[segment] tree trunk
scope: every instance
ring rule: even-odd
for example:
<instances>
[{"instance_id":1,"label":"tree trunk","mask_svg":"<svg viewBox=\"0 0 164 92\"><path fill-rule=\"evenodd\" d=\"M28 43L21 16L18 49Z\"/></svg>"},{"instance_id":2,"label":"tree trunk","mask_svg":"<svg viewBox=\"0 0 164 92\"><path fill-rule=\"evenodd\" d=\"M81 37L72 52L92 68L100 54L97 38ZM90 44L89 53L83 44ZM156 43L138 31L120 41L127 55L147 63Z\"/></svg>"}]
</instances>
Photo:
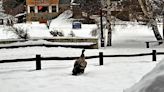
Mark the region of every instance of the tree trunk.
<instances>
[{"instance_id":1,"label":"tree trunk","mask_svg":"<svg viewBox=\"0 0 164 92\"><path fill-rule=\"evenodd\" d=\"M156 20L154 19L149 20L152 21L150 23L155 36L157 40L162 40L162 36L160 34L158 29Z\"/></svg>"},{"instance_id":2,"label":"tree trunk","mask_svg":"<svg viewBox=\"0 0 164 92\"><path fill-rule=\"evenodd\" d=\"M149 4L148 6L148 1L146 0L138 0L138 1L145 16L147 16L149 19L152 29L157 40L162 40L162 37L158 29L156 20L155 19L153 15L153 11L150 11L149 5L150 6ZM143 2L144 1L146 2Z\"/></svg>"},{"instance_id":3,"label":"tree trunk","mask_svg":"<svg viewBox=\"0 0 164 92\"><path fill-rule=\"evenodd\" d=\"M112 32L110 20L111 18L111 13L109 8L107 11L107 13L106 17L107 23L108 37L107 46L112 46Z\"/></svg>"},{"instance_id":4,"label":"tree trunk","mask_svg":"<svg viewBox=\"0 0 164 92\"><path fill-rule=\"evenodd\" d=\"M112 46L112 30L110 20L111 22L111 13L110 8L111 10L111 5L110 0L101 0L102 2L103 9L107 10L106 11L106 18L107 22L106 25L108 32L108 37L107 46Z\"/></svg>"},{"instance_id":5,"label":"tree trunk","mask_svg":"<svg viewBox=\"0 0 164 92\"><path fill-rule=\"evenodd\" d=\"M164 13L163 15L163 40L164 38Z\"/></svg>"}]
</instances>

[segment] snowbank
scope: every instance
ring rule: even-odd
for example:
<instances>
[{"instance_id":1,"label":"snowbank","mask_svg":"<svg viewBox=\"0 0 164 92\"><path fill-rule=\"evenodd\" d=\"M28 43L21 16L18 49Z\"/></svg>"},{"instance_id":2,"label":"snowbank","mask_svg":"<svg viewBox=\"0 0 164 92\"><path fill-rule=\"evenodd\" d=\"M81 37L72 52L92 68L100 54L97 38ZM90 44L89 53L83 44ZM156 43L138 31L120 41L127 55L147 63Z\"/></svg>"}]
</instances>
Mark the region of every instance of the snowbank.
<instances>
[{"instance_id":1,"label":"snowbank","mask_svg":"<svg viewBox=\"0 0 164 92\"><path fill-rule=\"evenodd\" d=\"M126 92L164 92L164 86L163 88L164 82L164 60L161 61L161 62L157 64L157 65L151 72L144 76L142 80L130 88L125 91Z\"/></svg>"}]
</instances>

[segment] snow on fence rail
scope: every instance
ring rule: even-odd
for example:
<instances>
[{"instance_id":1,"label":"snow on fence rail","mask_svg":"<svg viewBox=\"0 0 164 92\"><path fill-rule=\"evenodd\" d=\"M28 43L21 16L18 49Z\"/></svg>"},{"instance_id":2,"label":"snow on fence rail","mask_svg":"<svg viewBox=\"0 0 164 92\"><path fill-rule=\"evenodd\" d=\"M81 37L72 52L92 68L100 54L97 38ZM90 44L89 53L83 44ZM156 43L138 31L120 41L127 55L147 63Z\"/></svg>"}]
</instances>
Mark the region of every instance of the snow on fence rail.
<instances>
[{"instance_id":1,"label":"snow on fence rail","mask_svg":"<svg viewBox=\"0 0 164 92\"><path fill-rule=\"evenodd\" d=\"M0 60L0 63L8 63L19 62L32 61L36 61L36 70L40 70L41 68L41 60L74 60L80 58L78 57L41 57L41 55L36 55L36 58L32 58L18 59L4 60ZM152 53L148 53L134 54L128 54L124 55L126 54L122 55L103 55L103 52L99 52L99 55L91 56L87 56L84 58L88 59L99 58L99 65L103 65L104 60L102 59L105 57L134 57L143 56L147 56L152 55L152 61L156 61L157 60L156 56L157 58L157 55L164 55L164 52L157 52L156 50L152 50Z\"/></svg>"}]
</instances>

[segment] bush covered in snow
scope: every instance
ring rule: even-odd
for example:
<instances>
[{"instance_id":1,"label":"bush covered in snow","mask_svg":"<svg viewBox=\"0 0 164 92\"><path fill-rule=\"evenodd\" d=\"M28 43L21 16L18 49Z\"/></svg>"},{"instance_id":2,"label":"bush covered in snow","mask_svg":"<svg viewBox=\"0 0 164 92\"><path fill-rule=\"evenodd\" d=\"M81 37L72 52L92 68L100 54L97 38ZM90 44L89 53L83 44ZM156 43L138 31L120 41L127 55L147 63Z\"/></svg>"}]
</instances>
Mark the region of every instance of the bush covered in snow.
<instances>
[{"instance_id":1,"label":"bush covered in snow","mask_svg":"<svg viewBox=\"0 0 164 92\"><path fill-rule=\"evenodd\" d=\"M70 31L69 36L74 37L75 37L75 33L72 31Z\"/></svg>"},{"instance_id":2,"label":"bush covered in snow","mask_svg":"<svg viewBox=\"0 0 164 92\"><path fill-rule=\"evenodd\" d=\"M29 39L30 37L27 31L27 29L24 29L20 27L13 27L13 31L17 36L18 38L23 39Z\"/></svg>"},{"instance_id":3,"label":"bush covered in snow","mask_svg":"<svg viewBox=\"0 0 164 92\"><path fill-rule=\"evenodd\" d=\"M94 29L91 31L91 35L95 37L96 36L97 36L99 32L98 33L98 29Z\"/></svg>"},{"instance_id":4,"label":"bush covered in snow","mask_svg":"<svg viewBox=\"0 0 164 92\"><path fill-rule=\"evenodd\" d=\"M20 27L8 26L4 28L3 31L9 31L15 34L15 36L19 39L29 39L30 37L27 31L28 30Z\"/></svg>"},{"instance_id":5,"label":"bush covered in snow","mask_svg":"<svg viewBox=\"0 0 164 92\"><path fill-rule=\"evenodd\" d=\"M61 32L57 30L52 30L54 31L50 31L50 33L53 37L60 36L60 37L64 36L63 32Z\"/></svg>"}]
</instances>

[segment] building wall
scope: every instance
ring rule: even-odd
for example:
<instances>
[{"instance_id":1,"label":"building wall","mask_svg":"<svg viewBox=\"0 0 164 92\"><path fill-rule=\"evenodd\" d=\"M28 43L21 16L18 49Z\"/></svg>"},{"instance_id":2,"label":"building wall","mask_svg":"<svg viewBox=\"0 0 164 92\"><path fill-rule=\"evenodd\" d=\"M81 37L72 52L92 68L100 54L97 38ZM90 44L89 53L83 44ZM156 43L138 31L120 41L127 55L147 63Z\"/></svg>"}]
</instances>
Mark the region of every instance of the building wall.
<instances>
[{"instance_id":1,"label":"building wall","mask_svg":"<svg viewBox=\"0 0 164 92\"><path fill-rule=\"evenodd\" d=\"M26 0L27 12L27 21L41 21L46 20L44 21L49 20L53 18L54 18L60 14L60 13L59 9L60 11L59 4L59 0Z\"/></svg>"},{"instance_id":2,"label":"building wall","mask_svg":"<svg viewBox=\"0 0 164 92\"><path fill-rule=\"evenodd\" d=\"M37 5L50 4L59 4L59 0L26 0L26 4L29 5Z\"/></svg>"}]
</instances>

